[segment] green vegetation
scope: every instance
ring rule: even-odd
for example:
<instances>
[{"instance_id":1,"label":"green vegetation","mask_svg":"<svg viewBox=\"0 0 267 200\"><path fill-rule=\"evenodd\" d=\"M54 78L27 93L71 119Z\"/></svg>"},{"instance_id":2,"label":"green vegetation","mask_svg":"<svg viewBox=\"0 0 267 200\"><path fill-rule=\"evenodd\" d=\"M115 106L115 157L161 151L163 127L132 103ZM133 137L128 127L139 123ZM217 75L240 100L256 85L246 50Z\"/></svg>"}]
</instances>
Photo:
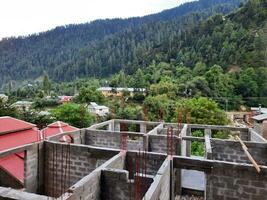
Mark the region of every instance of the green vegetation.
<instances>
[{"instance_id":1,"label":"green vegetation","mask_svg":"<svg viewBox=\"0 0 267 200\"><path fill-rule=\"evenodd\" d=\"M104 101L104 97L100 91L97 91L97 88L94 86L89 86L87 87L82 87L79 91L79 95L76 97L76 101L80 103L85 103L89 104L90 102L103 103Z\"/></svg>"},{"instance_id":2,"label":"green vegetation","mask_svg":"<svg viewBox=\"0 0 267 200\"><path fill-rule=\"evenodd\" d=\"M85 127L89 127L94 121L94 117L88 112L86 108L82 105L71 103L67 103L59 106L56 109L52 110L52 116L56 119L62 121L79 128Z\"/></svg>"},{"instance_id":3,"label":"green vegetation","mask_svg":"<svg viewBox=\"0 0 267 200\"><path fill-rule=\"evenodd\" d=\"M12 107L12 104L9 102L7 102L3 101L0 97L0 117L3 116L7 116L16 117L18 116L18 112L16 108Z\"/></svg>"}]
</instances>

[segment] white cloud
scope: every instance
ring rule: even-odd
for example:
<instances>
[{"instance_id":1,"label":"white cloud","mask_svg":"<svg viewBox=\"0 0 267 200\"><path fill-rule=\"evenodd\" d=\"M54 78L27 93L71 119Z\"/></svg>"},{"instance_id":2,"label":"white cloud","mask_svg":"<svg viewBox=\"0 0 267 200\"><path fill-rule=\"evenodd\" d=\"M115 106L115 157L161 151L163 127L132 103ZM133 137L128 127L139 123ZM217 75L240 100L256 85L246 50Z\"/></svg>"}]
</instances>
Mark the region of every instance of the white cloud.
<instances>
[{"instance_id":1,"label":"white cloud","mask_svg":"<svg viewBox=\"0 0 267 200\"><path fill-rule=\"evenodd\" d=\"M56 27L56 26L74 23L81 23L91 21L95 19L99 19L119 17L123 18L135 16L141 16L158 12L162 10L174 7L191 0L0 0L0 39L4 37L23 35L44 31Z\"/></svg>"}]
</instances>

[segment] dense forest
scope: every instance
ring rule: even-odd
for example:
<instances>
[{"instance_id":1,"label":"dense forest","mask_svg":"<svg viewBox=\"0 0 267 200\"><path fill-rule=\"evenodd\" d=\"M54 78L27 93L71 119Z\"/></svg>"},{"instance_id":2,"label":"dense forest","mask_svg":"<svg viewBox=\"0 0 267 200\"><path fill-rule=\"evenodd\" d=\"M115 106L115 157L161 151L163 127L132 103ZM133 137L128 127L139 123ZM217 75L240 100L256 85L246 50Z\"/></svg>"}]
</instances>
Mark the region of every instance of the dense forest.
<instances>
[{"instance_id":1,"label":"dense forest","mask_svg":"<svg viewBox=\"0 0 267 200\"><path fill-rule=\"evenodd\" d=\"M219 102L226 110L231 109L239 109L240 105L254 106L260 104L267 106L267 2L263 0L251 0L236 12L226 16L218 14L193 26L183 30L179 35L172 38L168 38L155 48L142 54L143 60L149 63L148 66L144 63L139 66L146 66L138 69L133 75L127 77L127 69L123 70L112 78L111 85L118 86L125 83L126 85L134 87L147 87L151 98L155 101L157 97L162 98L175 100L181 97L199 97L203 96L210 97Z\"/></svg>"},{"instance_id":2,"label":"dense forest","mask_svg":"<svg viewBox=\"0 0 267 200\"><path fill-rule=\"evenodd\" d=\"M153 51L161 47L163 43L170 42L176 37L178 37L200 21L206 19L216 13L226 14L238 8L242 0L201 0L184 4L176 8L164 11L160 13L138 18L103 20L98 20L90 23L78 25L70 25L56 28L50 31L25 37L3 39L0 43L0 85L6 84L11 80L19 81L38 78L46 71L51 79L58 82L73 80L77 77L86 77L91 76L106 77L117 72L122 69L125 69L126 73L131 74L138 68L143 68L148 66L154 58Z\"/></svg>"}]
</instances>

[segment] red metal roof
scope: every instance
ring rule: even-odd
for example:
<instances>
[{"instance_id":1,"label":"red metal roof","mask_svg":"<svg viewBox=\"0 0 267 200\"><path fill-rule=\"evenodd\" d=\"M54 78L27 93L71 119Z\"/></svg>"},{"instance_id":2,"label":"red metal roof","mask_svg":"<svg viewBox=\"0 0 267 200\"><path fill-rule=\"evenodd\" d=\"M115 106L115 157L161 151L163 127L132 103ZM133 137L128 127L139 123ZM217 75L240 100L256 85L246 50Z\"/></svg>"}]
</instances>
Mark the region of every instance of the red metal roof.
<instances>
[{"instance_id":1,"label":"red metal roof","mask_svg":"<svg viewBox=\"0 0 267 200\"><path fill-rule=\"evenodd\" d=\"M66 102L70 102L73 97L71 96L63 96L60 101L63 103Z\"/></svg>"},{"instance_id":2,"label":"red metal roof","mask_svg":"<svg viewBox=\"0 0 267 200\"><path fill-rule=\"evenodd\" d=\"M36 126L36 125L20 120L10 117L0 117L0 135L8 133L10 133L25 130L31 129Z\"/></svg>"},{"instance_id":3,"label":"red metal roof","mask_svg":"<svg viewBox=\"0 0 267 200\"><path fill-rule=\"evenodd\" d=\"M45 138L55 135L65 132L73 131L78 130L80 130L77 128L69 125L69 124L62 122L58 121L53 123L49 125L48 126L48 127L42 130L42 132ZM60 138L60 141L68 141L72 139L68 136L63 137L65 136L63 136L61 140Z\"/></svg>"},{"instance_id":4,"label":"red metal roof","mask_svg":"<svg viewBox=\"0 0 267 200\"><path fill-rule=\"evenodd\" d=\"M24 174L24 162L23 158L22 158L16 154L12 154L0 159L0 167L5 171L14 177L22 184L23 184ZM24 158L24 152L22 152L18 154L22 155L22 153Z\"/></svg>"},{"instance_id":5,"label":"red metal roof","mask_svg":"<svg viewBox=\"0 0 267 200\"><path fill-rule=\"evenodd\" d=\"M12 133L1 135L0 136L0 152L4 150L5 150L16 147L31 143L39 141L38 140L39 135L38 131L39 132L37 128L33 128L33 129L26 130Z\"/></svg>"},{"instance_id":6,"label":"red metal roof","mask_svg":"<svg viewBox=\"0 0 267 200\"><path fill-rule=\"evenodd\" d=\"M9 117L0 117L0 152L8 149L13 148L27 144L37 142L40 138L40 131L36 128L34 124L26 122ZM19 152L21 153L16 153L5 157L0 159L0 167L8 173L13 176L19 181L23 184L24 174L24 152ZM64 132L73 131L78 129L63 122L56 122L51 124L46 128L42 130L44 136L47 137L56 135ZM68 136L63 136L59 141L66 142L70 142L72 137ZM7 133L5 134L1 134L2 133Z\"/></svg>"}]
</instances>

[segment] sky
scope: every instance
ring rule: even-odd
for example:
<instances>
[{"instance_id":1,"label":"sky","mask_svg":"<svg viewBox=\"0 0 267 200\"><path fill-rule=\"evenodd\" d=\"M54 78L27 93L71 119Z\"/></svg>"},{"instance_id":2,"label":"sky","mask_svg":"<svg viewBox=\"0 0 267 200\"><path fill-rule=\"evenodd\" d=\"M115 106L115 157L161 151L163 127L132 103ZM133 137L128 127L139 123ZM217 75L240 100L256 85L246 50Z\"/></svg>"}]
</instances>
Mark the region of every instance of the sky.
<instances>
[{"instance_id":1,"label":"sky","mask_svg":"<svg viewBox=\"0 0 267 200\"><path fill-rule=\"evenodd\" d=\"M0 39L13 36L23 36L48 30L60 25L75 24L88 22L96 19L115 18L119 17L124 18L136 16L143 16L145 15L159 12L163 10L175 7L191 0L0 0Z\"/></svg>"}]
</instances>

